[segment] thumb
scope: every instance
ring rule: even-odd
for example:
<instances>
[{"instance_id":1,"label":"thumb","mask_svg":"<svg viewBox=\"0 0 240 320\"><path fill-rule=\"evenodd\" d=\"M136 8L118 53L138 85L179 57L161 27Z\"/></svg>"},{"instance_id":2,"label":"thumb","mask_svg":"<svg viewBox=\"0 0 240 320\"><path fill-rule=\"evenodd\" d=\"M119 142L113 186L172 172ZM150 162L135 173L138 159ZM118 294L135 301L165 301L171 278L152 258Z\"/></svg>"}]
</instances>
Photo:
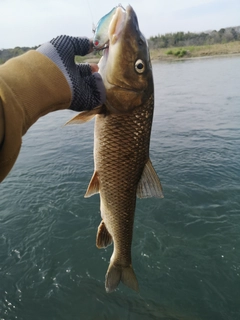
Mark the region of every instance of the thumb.
<instances>
[{"instance_id":1,"label":"thumb","mask_svg":"<svg viewBox=\"0 0 240 320\"><path fill-rule=\"evenodd\" d=\"M76 65L77 71L83 79L83 77L85 77L89 76L93 73L98 72L99 68L97 64L93 63L81 63Z\"/></svg>"}]
</instances>

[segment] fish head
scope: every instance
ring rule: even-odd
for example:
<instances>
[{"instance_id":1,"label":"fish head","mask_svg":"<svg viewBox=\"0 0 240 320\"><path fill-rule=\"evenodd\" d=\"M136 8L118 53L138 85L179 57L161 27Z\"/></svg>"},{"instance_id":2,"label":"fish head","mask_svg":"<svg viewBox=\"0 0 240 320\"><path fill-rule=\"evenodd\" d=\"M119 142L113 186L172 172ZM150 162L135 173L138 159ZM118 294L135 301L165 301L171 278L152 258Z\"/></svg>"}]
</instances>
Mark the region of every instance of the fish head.
<instances>
[{"instance_id":1,"label":"fish head","mask_svg":"<svg viewBox=\"0 0 240 320\"><path fill-rule=\"evenodd\" d=\"M128 112L145 103L153 93L153 79L151 63L147 40L140 31L137 16L130 4L124 11L122 7L117 8L108 27L108 33L109 43L108 48L104 50L103 55L99 63L99 70L106 88L107 96L106 106L113 112Z\"/></svg>"}]
</instances>

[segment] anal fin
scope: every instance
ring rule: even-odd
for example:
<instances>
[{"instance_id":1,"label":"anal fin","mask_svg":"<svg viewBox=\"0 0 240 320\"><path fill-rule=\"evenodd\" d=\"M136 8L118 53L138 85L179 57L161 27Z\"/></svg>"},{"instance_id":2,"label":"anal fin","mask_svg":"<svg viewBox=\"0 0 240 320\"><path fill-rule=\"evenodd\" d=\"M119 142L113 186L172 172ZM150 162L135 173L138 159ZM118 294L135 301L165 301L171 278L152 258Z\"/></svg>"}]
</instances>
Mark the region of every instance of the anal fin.
<instances>
[{"instance_id":1,"label":"anal fin","mask_svg":"<svg viewBox=\"0 0 240 320\"><path fill-rule=\"evenodd\" d=\"M87 190L84 196L86 198L98 193L99 193L99 180L97 172L95 171L92 177Z\"/></svg>"},{"instance_id":2,"label":"anal fin","mask_svg":"<svg viewBox=\"0 0 240 320\"><path fill-rule=\"evenodd\" d=\"M145 166L140 180L138 185L137 192L137 196L140 198L147 198L151 197L164 198L161 183L159 178L151 163L150 159L149 158Z\"/></svg>"},{"instance_id":3,"label":"anal fin","mask_svg":"<svg viewBox=\"0 0 240 320\"><path fill-rule=\"evenodd\" d=\"M96 239L96 246L99 248L104 248L108 246L112 243L112 237L108 231L104 222L102 220L99 226Z\"/></svg>"}]
</instances>

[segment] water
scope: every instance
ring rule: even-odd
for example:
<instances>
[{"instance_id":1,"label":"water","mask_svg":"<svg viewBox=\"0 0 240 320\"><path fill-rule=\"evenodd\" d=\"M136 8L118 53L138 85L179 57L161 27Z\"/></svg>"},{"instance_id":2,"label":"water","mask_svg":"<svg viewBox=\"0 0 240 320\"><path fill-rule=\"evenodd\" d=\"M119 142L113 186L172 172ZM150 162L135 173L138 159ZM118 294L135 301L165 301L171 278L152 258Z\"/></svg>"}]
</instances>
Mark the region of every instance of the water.
<instances>
[{"instance_id":1,"label":"water","mask_svg":"<svg viewBox=\"0 0 240 320\"><path fill-rule=\"evenodd\" d=\"M161 319L170 320L234 320L240 318L240 146L240 106L239 75L240 57L228 57L171 63L159 63L154 65L156 105L151 144L151 159L161 179L164 190L165 199L144 199L137 202L133 244L133 263L140 287L140 295L121 285L113 294L105 294L104 279L112 249L98 250L95 246L96 231L100 220L98 195L84 200L83 196L93 171L93 122L80 126L61 127L75 113L68 111L51 114L39 120L24 137L22 150L14 169L0 187L0 319L43 320L76 320L80 319L135 320Z\"/></svg>"}]
</instances>

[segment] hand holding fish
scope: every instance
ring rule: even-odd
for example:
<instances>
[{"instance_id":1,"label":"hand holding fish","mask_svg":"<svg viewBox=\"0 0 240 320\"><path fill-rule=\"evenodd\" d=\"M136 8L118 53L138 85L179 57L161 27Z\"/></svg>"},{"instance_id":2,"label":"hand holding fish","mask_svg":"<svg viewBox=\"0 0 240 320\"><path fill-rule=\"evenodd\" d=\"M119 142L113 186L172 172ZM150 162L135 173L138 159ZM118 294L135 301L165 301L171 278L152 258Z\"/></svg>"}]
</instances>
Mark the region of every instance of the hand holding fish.
<instances>
[{"instance_id":1,"label":"hand holding fish","mask_svg":"<svg viewBox=\"0 0 240 320\"><path fill-rule=\"evenodd\" d=\"M22 142L22 137L33 124L41 117L51 112L59 110L71 109L76 111L89 110L93 111L94 108L104 103L106 99L106 91L101 76L98 72L98 66L95 64L76 64L74 60L75 55L85 55L93 50L93 42L87 38L78 38L67 36L60 36L42 45L36 50L31 50L24 54L8 61L0 66L0 183L7 176L14 164L18 156Z\"/></svg>"},{"instance_id":2,"label":"hand holding fish","mask_svg":"<svg viewBox=\"0 0 240 320\"><path fill-rule=\"evenodd\" d=\"M101 77L99 73L97 73L99 67L95 64L87 64L89 63L76 64L74 60L76 54L83 56L93 51L93 42L87 38L81 38L62 35L40 46L37 50L52 60L57 65L64 75L70 87L72 94L72 100L69 108L76 111L90 110L104 103L106 98L106 91Z\"/></svg>"}]
</instances>

